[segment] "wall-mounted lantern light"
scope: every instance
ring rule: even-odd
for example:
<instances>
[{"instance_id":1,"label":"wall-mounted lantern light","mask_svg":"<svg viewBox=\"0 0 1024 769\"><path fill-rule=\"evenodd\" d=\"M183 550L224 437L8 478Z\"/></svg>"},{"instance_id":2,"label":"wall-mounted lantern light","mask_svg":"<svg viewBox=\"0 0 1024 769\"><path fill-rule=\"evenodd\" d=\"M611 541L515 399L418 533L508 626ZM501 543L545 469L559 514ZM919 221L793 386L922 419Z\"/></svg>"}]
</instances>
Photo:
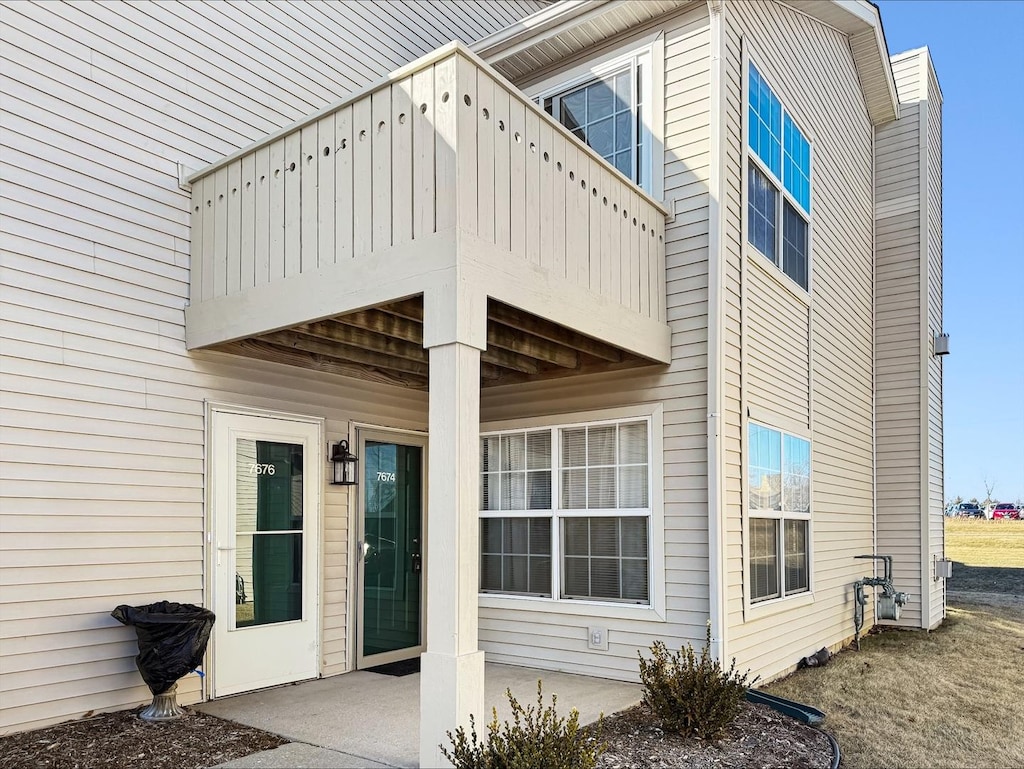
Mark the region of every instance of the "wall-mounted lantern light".
<instances>
[{"instance_id":1,"label":"wall-mounted lantern light","mask_svg":"<svg viewBox=\"0 0 1024 769\"><path fill-rule=\"evenodd\" d=\"M934 340L934 355L939 356L947 355L950 353L949 340L949 334L945 333L940 333L935 335Z\"/></svg>"},{"instance_id":2,"label":"wall-mounted lantern light","mask_svg":"<svg viewBox=\"0 0 1024 769\"><path fill-rule=\"evenodd\" d=\"M349 444L347 440L342 440L333 446L330 460L333 465L333 474L332 485L357 485L357 470L358 458L349 451Z\"/></svg>"}]
</instances>

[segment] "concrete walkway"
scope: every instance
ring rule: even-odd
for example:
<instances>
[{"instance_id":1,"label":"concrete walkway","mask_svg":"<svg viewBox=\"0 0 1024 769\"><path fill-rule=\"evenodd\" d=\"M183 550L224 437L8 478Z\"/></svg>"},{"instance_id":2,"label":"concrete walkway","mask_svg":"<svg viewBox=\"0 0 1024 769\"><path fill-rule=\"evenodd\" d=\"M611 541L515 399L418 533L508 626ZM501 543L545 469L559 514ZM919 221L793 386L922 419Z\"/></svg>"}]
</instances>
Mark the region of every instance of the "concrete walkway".
<instances>
[{"instance_id":1,"label":"concrete walkway","mask_svg":"<svg viewBox=\"0 0 1024 769\"><path fill-rule=\"evenodd\" d=\"M203 712L275 733L294 741L291 745L255 754L221 765L225 769L268 769L289 768L332 769L339 767L417 767L419 744L419 673L397 678L358 670L348 674L211 701L194 707ZM596 720L601 712L610 714L640 702L641 690L638 685L587 677L488 663L485 669L486 707L497 707L500 721L511 717L504 690L510 688L523 707L535 703L537 678L543 679L545 704L550 704L550 694L558 694L557 713L566 717L573 706L579 710L582 725ZM477 714L478 733L484 734L491 714Z\"/></svg>"}]
</instances>

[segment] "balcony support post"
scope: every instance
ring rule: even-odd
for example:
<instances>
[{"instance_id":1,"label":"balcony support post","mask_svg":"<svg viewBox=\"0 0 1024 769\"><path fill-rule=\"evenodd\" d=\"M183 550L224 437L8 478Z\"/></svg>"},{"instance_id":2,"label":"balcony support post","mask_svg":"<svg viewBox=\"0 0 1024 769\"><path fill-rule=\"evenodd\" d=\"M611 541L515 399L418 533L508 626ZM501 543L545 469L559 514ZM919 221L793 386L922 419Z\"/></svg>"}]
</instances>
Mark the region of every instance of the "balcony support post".
<instances>
[{"instance_id":1,"label":"balcony support post","mask_svg":"<svg viewBox=\"0 0 1024 769\"><path fill-rule=\"evenodd\" d=\"M470 713L484 723L484 653L478 649L479 522L478 517L480 390L480 352L486 345L486 296L475 297L449 286L424 294L424 346L429 347L429 384L428 503L424 567L426 574L426 651L421 658L420 724L420 766L429 767L447 766L438 746L447 743L446 733L468 724Z\"/></svg>"}]
</instances>

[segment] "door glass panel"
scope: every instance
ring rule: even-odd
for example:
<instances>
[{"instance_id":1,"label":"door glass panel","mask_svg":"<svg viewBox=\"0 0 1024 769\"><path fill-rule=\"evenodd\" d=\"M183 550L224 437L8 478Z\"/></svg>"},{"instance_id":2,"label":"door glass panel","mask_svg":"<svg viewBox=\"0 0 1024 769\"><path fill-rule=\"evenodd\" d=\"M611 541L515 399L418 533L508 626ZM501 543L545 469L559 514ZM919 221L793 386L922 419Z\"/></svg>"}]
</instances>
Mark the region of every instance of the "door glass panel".
<instances>
[{"instance_id":1,"label":"door glass panel","mask_svg":"<svg viewBox=\"0 0 1024 769\"><path fill-rule=\"evenodd\" d=\"M302 620L303 525L303 445L239 438L236 443L235 562L235 627L239 628L298 620Z\"/></svg>"},{"instance_id":2,"label":"door glass panel","mask_svg":"<svg viewBox=\"0 0 1024 769\"><path fill-rule=\"evenodd\" d=\"M364 480L363 656L368 656L418 646L420 642L422 467L422 447L367 441L365 447Z\"/></svg>"}]
</instances>

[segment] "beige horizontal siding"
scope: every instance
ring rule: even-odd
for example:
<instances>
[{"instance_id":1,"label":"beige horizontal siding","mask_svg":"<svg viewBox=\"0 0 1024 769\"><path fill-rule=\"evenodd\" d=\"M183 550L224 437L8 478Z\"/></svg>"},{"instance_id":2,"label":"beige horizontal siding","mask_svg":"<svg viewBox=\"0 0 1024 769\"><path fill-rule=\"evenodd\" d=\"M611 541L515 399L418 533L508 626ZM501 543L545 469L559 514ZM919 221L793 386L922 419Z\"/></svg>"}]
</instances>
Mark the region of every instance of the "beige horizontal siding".
<instances>
[{"instance_id":1,"label":"beige horizontal siding","mask_svg":"<svg viewBox=\"0 0 1024 769\"><path fill-rule=\"evenodd\" d=\"M672 330L673 361L669 366L533 384L522 387L487 388L482 394L481 417L484 422L543 415L564 414L646 402L664 405L664 484L666 621L611 619L538 610L480 609L480 643L492 661L632 680L637 678L637 653L659 638L677 646L686 641L700 642L709 613L707 537L707 285L709 136L708 93L709 28L706 9L700 8L657 22L665 35L665 201L677 213L674 221L666 226L667 318ZM594 651L587 648L587 628L593 624L608 628L609 651Z\"/></svg>"},{"instance_id":2,"label":"beige horizontal siding","mask_svg":"<svg viewBox=\"0 0 1024 769\"><path fill-rule=\"evenodd\" d=\"M0 8L0 165L0 228L4 245L0 274L0 387L3 391L0 431L0 734L142 702L150 697L134 667L135 635L108 616L119 603L140 604L163 598L204 604L204 400L324 417L328 439L344 436L352 419L412 428L426 423L426 395L215 354L185 352L183 311L188 299L190 228L188 194L177 186L177 163L196 169L340 97L454 38L470 43L542 6L531 0L493 0L455 8L438 2L361 2L339 4L4 2ZM348 506L345 492L326 486L324 500L321 669L327 675L347 670ZM201 696L199 677L189 676L181 683L180 700L193 703Z\"/></svg>"},{"instance_id":3,"label":"beige horizontal siding","mask_svg":"<svg viewBox=\"0 0 1024 769\"><path fill-rule=\"evenodd\" d=\"M745 370L744 393L748 405L760 412L764 410L807 427L810 420L810 315L808 305L793 296L791 290L780 285L781 276L773 275L778 270L770 263L751 254L745 274L745 332L743 342Z\"/></svg>"},{"instance_id":4,"label":"beige horizontal siding","mask_svg":"<svg viewBox=\"0 0 1024 769\"><path fill-rule=\"evenodd\" d=\"M944 618L944 582L934 579L933 560L943 554L943 511L941 359L932 356L932 336L941 331L941 96L922 52L894 57L893 65L901 106L901 119L876 131L876 229L877 245L876 282L877 446L878 468L878 551L894 556L894 578L897 588L911 594L900 624L909 627L934 627Z\"/></svg>"},{"instance_id":5,"label":"beige horizontal siding","mask_svg":"<svg viewBox=\"0 0 1024 769\"><path fill-rule=\"evenodd\" d=\"M927 162L926 203L927 221L926 230L928 318L930 336L943 331L943 278L942 143L942 97L934 70L929 59L927 65ZM944 556L944 442L942 357L934 356L928 357L927 376L928 396L927 400L926 427L928 439L928 469L927 473L928 495L928 546L925 556L929 563ZM945 581L932 579L929 598L931 605L930 626L934 628L945 616Z\"/></svg>"},{"instance_id":6,"label":"beige horizontal siding","mask_svg":"<svg viewBox=\"0 0 1024 769\"><path fill-rule=\"evenodd\" d=\"M853 634L851 585L865 567L852 556L872 551L872 329L872 132L847 38L841 33L787 7L754 0L726 5L728 171L726 224L727 326L727 385L726 417L729 495L726 510L728 534L727 654L766 678L790 669L801 657L823 646L834 646ZM743 463L741 427L748 409L752 418L780 427L810 425L812 444L812 562L813 604L760 606L752 614L745 609ZM742 242L742 159L745 125L741 39L747 41L752 60L813 142L811 290L804 302L796 288L782 288L785 276L765 273L775 268ZM756 354L766 333L784 339L763 356Z\"/></svg>"}]
</instances>

